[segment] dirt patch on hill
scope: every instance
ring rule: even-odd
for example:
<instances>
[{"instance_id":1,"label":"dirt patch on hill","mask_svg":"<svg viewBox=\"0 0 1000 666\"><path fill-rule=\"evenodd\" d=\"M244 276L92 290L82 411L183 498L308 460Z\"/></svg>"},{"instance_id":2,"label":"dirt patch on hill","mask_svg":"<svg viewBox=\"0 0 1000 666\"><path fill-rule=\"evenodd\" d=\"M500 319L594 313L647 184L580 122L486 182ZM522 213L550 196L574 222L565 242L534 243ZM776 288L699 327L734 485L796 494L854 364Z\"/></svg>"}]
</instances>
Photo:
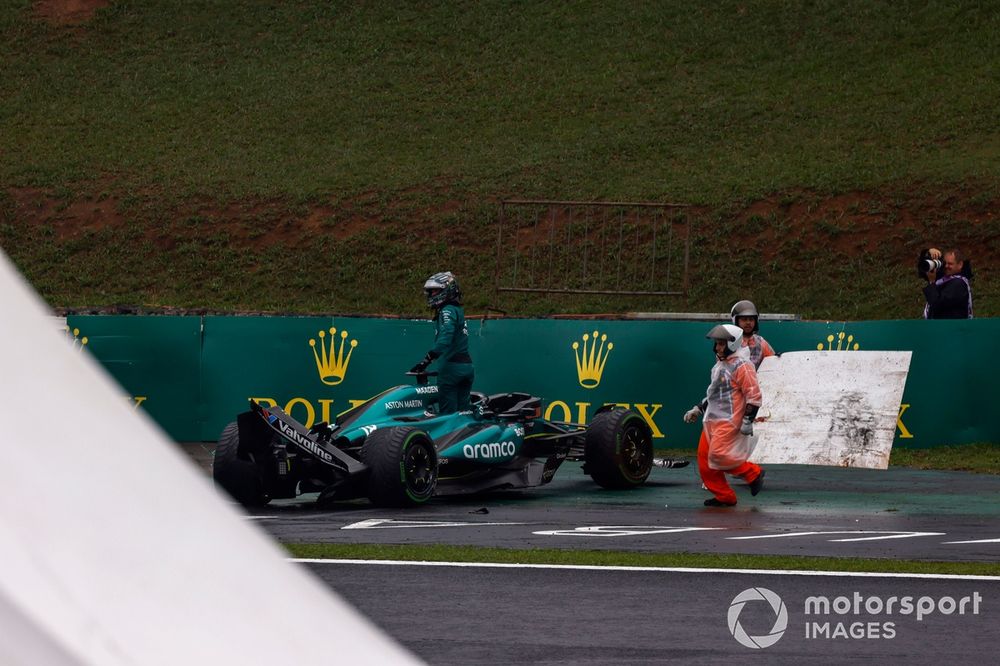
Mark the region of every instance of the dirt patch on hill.
<instances>
[{"instance_id":1,"label":"dirt patch on hill","mask_svg":"<svg viewBox=\"0 0 1000 666\"><path fill-rule=\"evenodd\" d=\"M21 223L40 228L48 228L59 242L80 236L93 231L118 228L124 224L124 217L119 211L121 201L106 194L79 196L62 196L52 191L38 188L23 188L8 190L16 215L16 220Z\"/></svg>"},{"instance_id":2,"label":"dirt patch on hill","mask_svg":"<svg viewBox=\"0 0 1000 666\"><path fill-rule=\"evenodd\" d=\"M405 263L429 254L451 265L456 256L466 263L456 270L480 274L479 282L491 282L497 242L496 227L487 219L491 211L499 211L499 198L474 200L436 184L418 193L398 193L392 197L362 193L354 198L309 204L270 200L245 200L220 203L207 198L167 204L154 192L121 194L111 181L75 186L75 191L23 188L0 191L1 240L9 254L29 271L52 272L63 261L91 267L93 245L129 239L129 255L151 252L164 256L213 257L220 248L241 248L255 256L282 256L308 264L318 258L331 283L355 274L335 272L348 263L359 273L377 280L389 270L404 271L419 268ZM956 188L920 188L826 194L803 190L777 193L757 201L724 209L692 208L692 258L692 283L713 293L728 282L719 282L720 271L781 284L827 280L844 288L844 265L867 271L884 266L886 275L869 281L873 287L898 279L916 280L912 266L919 250L927 246L960 247L972 261L980 289L993 282L993 266L1000 264L1000 203L990 189L971 187ZM246 268L251 275L266 268L259 264ZM192 298L199 302L197 287L192 287Z\"/></svg>"},{"instance_id":3,"label":"dirt patch on hill","mask_svg":"<svg viewBox=\"0 0 1000 666\"><path fill-rule=\"evenodd\" d=\"M753 203L735 212L732 219L734 232L759 254L762 261L787 262L789 249L802 256L819 256L825 253L849 256L860 253L883 254L887 262L914 263L917 250L930 246L961 248L980 265L996 265L1000 258L1000 227L999 202L991 195L973 188L932 191L923 188L919 190L880 192L859 191L830 195L807 191L783 193Z\"/></svg>"},{"instance_id":4,"label":"dirt patch on hill","mask_svg":"<svg viewBox=\"0 0 1000 666\"><path fill-rule=\"evenodd\" d=\"M97 10L109 6L111 0L37 0L34 5L34 11L35 15L57 26L80 26L90 21Z\"/></svg>"},{"instance_id":5,"label":"dirt patch on hill","mask_svg":"<svg viewBox=\"0 0 1000 666\"><path fill-rule=\"evenodd\" d=\"M108 180L89 186L77 186L75 191L34 188L10 188L5 192L10 203L5 217L11 222L40 230L60 243L67 243L98 231L123 229L137 224L142 227L145 240L162 249L173 249L179 242L210 237L224 237L228 243L255 250L277 247L306 250L321 237L337 242L386 233L393 228L404 228L416 236L437 237L442 217L459 218L468 213L465 202L445 197L438 205L426 204L426 192L419 196L404 192L397 199L387 200L364 193L352 200L315 204L297 204L279 200L249 199L222 203L205 197L166 206L155 192L125 195L114 194L114 183ZM478 248L475 237L467 228L452 227L450 241L470 251Z\"/></svg>"},{"instance_id":6,"label":"dirt patch on hill","mask_svg":"<svg viewBox=\"0 0 1000 666\"><path fill-rule=\"evenodd\" d=\"M113 193L113 184L104 183L95 188L99 194L67 194L39 188L12 188L6 191L12 205L7 217L16 224L48 229L58 242L66 242L91 232L137 224L144 226L146 239L162 248L170 248L180 239L222 235L234 244L254 249L282 246L304 248L323 235L340 242L402 224L415 237L433 237L445 231L468 250L485 251L496 243L495 235L470 233L468 225L441 225L442 218L462 218L464 206L457 197L443 197L437 205L407 206L404 201L376 202L365 194L355 201L310 205L261 200L234 201L222 204L207 199L161 208L153 198L137 205ZM1000 202L974 189L939 191L848 192L829 196L810 191L786 192L725 211L691 208L690 215L702 232L713 233L716 224L728 230L767 261L781 260L791 241L806 254L826 251L844 253L877 251L885 253L887 260L911 256L914 246L957 245L984 263L995 264L1000 260L1000 208Z\"/></svg>"}]
</instances>

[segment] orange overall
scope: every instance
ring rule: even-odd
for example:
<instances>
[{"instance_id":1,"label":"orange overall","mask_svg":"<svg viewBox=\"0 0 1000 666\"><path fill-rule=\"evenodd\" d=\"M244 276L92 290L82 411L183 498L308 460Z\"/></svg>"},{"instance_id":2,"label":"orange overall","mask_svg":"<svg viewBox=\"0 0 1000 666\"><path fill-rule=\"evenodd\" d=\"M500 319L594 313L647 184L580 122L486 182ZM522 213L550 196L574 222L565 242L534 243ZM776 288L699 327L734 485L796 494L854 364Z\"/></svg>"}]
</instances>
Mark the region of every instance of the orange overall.
<instances>
[{"instance_id":1,"label":"orange overall","mask_svg":"<svg viewBox=\"0 0 1000 666\"><path fill-rule=\"evenodd\" d=\"M756 333L748 337L745 334L742 340L742 347L749 349L750 359L753 363L755 369L759 368L764 358L775 355L775 351L772 347L763 337Z\"/></svg>"},{"instance_id":2,"label":"orange overall","mask_svg":"<svg viewBox=\"0 0 1000 666\"><path fill-rule=\"evenodd\" d=\"M728 504L736 504L738 498L726 480L727 473L751 483L761 474L761 467L748 461L750 443L748 437L740 433L740 425L746 404L761 405L761 394L753 363L748 359L746 350L741 348L740 353L734 354L719 362L712 368L712 379L707 392L707 407L704 417L703 428L698 447L698 464L701 477L707 489L712 492L719 501Z\"/></svg>"}]
</instances>

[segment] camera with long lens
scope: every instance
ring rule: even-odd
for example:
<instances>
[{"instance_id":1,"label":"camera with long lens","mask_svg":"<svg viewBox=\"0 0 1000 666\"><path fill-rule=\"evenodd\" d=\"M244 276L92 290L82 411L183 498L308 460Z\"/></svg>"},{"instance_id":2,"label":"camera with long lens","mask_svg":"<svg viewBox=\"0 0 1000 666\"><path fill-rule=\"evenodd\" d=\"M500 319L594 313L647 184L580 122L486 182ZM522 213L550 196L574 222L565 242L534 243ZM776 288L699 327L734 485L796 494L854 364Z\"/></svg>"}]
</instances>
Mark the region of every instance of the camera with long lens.
<instances>
[{"instance_id":1,"label":"camera with long lens","mask_svg":"<svg viewBox=\"0 0 1000 666\"><path fill-rule=\"evenodd\" d=\"M933 257L930 249L924 249L917 258L916 268L918 277L926 280L928 272L939 272L945 263L940 259Z\"/></svg>"}]
</instances>

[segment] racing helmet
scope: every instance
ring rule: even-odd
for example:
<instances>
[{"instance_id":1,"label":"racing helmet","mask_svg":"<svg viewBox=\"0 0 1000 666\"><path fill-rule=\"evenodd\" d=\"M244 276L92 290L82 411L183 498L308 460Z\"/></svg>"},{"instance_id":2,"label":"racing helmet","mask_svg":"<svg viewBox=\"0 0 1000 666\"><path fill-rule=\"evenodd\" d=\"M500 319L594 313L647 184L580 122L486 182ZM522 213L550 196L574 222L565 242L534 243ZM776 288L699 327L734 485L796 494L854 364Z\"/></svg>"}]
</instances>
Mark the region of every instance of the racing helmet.
<instances>
[{"instance_id":1,"label":"racing helmet","mask_svg":"<svg viewBox=\"0 0 1000 666\"><path fill-rule=\"evenodd\" d=\"M733 325L737 324L737 317L754 317L754 324L753 333L758 332L759 328L758 319L759 321L759 313L754 303L748 300L741 300L734 304L731 309L731 318Z\"/></svg>"},{"instance_id":2,"label":"racing helmet","mask_svg":"<svg viewBox=\"0 0 1000 666\"><path fill-rule=\"evenodd\" d=\"M705 337L717 341L722 341L726 343L726 349L723 355L723 359L736 352L741 348L742 344L743 331L737 326L730 324L720 324L712 328Z\"/></svg>"},{"instance_id":3,"label":"racing helmet","mask_svg":"<svg viewBox=\"0 0 1000 666\"><path fill-rule=\"evenodd\" d=\"M434 274L427 279L423 287L427 300L428 305L432 308L437 309L442 307L446 304L452 302L457 303L461 303L461 292L455 276L450 272L440 272Z\"/></svg>"}]
</instances>

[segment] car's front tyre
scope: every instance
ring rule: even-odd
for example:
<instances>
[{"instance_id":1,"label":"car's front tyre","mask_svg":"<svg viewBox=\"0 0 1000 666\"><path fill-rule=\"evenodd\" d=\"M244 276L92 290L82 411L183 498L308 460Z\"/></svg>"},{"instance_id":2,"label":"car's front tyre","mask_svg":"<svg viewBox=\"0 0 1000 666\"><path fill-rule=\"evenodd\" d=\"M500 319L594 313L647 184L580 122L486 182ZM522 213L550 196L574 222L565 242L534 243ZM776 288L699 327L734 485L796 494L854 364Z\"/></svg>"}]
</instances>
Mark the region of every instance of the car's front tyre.
<instances>
[{"instance_id":1,"label":"car's front tyre","mask_svg":"<svg viewBox=\"0 0 1000 666\"><path fill-rule=\"evenodd\" d=\"M596 415L588 427L585 439L585 470L598 485L610 489L624 489L636 487L643 484L649 476L653 460L652 434L648 425L642 417L633 411L621 408L616 408Z\"/></svg>"}]
</instances>

